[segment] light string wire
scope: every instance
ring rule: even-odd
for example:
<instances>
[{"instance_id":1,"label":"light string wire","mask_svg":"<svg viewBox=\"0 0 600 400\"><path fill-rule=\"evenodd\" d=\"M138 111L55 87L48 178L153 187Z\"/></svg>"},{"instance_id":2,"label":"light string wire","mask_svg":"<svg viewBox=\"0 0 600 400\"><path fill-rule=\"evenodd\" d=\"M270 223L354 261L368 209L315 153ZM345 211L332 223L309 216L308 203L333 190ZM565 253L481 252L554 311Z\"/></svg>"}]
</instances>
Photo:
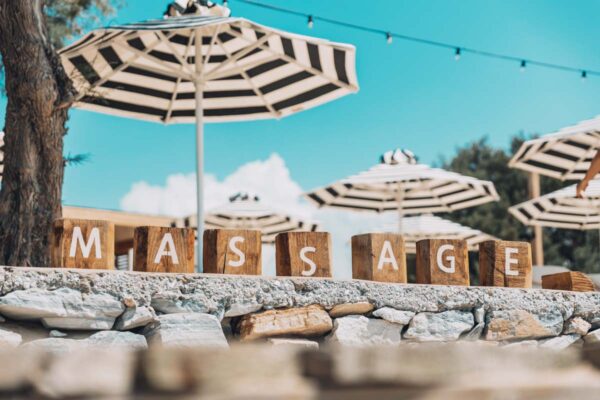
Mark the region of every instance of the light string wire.
<instances>
[{"instance_id":1,"label":"light string wire","mask_svg":"<svg viewBox=\"0 0 600 400\"><path fill-rule=\"evenodd\" d=\"M551 69L567 72L576 72L584 79L591 75L600 76L600 71L586 68L578 68L570 66L521 57L452 44L420 37L407 35L387 30L375 28L298 11L282 7L253 0L229 0L229 2L233 1L274 11L307 18L309 28L312 28L315 22L319 21L347 28L374 34L382 35L390 45L393 38L436 47L454 50L455 58L458 60L462 54L468 53L479 56L518 63L522 72L526 67L531 65ZM224 4L227 4L228 0L223 0Z\"/></svg>"}]
</instances>

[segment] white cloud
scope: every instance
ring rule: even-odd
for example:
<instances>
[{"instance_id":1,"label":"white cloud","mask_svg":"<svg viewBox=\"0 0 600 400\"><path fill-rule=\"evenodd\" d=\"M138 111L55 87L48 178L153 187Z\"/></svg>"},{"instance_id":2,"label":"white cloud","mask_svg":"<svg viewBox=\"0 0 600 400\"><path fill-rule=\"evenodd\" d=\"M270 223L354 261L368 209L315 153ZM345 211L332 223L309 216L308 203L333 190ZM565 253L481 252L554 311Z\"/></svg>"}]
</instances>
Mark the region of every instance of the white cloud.
<instances>
[{"instance_id":1,"label":"white cloud","mask_svg":"<svg viewBox=\"0 0 600 400\"><path fill-rule=\"evenodd\" d=\"M291 215L320 222L321 230L330 232L332 236L333 269L335 278L351 278L351 257L350 240L352 235L377 230L395 219L388 214L382 215L374 215L370 213L356 213L348 211L317 209L308 204L301 196L304 191L298 183L294 181L283 159L277 154L272 154L269 158L246 163L220 182L213 174L205 174L205 209L208 210L226 203L231 195L240 192L248 192L257 194L265 204ZM175 174L168 177L164 185L151 185L142 181L133 184L130 190L120 201L122 210L179 217L190 215L196 212L196 191L195 174ZM274 275L274 259L272 249L264 249L263 268L266 275Z\"/></svg>"}]
</instances>

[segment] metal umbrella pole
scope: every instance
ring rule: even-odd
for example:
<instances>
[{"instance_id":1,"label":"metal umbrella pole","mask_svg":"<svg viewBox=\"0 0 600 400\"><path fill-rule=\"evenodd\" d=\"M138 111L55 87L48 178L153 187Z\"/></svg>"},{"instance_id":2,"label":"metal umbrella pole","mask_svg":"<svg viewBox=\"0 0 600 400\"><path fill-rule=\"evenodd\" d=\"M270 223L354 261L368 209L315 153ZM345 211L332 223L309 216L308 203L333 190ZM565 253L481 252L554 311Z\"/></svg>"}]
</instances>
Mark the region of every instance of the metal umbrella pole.
<instances>
[{"instance_id":1,"label":"metal umbrella pole","mask_svg":"<svg viewBox=\"0 0 600 400\"><path fill-rule=\"evenodd\" d=\"M203 272L203 242L204 220L203 204L204 200L203 173L204 169L203 128L203 93L202 70L203 66L202 57L202 35L198 28L195 32L195 70L196 74L194 83L195 85L195 99L196 107L195 111L196 123L196 146L197 168L196 174L197 194L197 248L196 252L197 260L197 272Z\"/></svg>"}]
</instances>

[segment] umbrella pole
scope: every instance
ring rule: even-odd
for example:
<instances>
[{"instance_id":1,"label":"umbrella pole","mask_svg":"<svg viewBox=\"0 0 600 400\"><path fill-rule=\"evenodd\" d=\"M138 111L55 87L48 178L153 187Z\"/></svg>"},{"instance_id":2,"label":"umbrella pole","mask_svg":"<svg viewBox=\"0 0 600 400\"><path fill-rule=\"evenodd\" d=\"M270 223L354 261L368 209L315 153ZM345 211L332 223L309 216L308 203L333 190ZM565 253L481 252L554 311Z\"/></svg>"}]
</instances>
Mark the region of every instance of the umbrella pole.
<instances>
[{"instance_id":1,"label":"umbrella pole","mask_svg":"<svg viewBox=\"0 0 600 400\"><path fill-rule=\"evenodd\" d=\"M198 273L203 271L203 242L204 220L203 206L204 192L203 178L204 170L204 159L203 138L204 134L203 123L203 86L201 78L203 62L202 61L202 38L200 30L198 28L195 32L195 68L196 72L195 87L195 99L196 107L195 111L196 123L196 147L197 169L196 173L197 195L197 265L196 269Z\"/></svg>"},{"instance_id":2,"label":"umbrella pole","mask_svg":"<svg viewBox=\"0 0 600 400\"><path fill-rule=\"evenodd\" d=\"M399 226L398 230L399 234L403 234L403 215L404 217L403 208L404 192L401 186L402 185L399 185L396 193L396 197L398 210L398 222Z\"/></svg>"}]
</instances>

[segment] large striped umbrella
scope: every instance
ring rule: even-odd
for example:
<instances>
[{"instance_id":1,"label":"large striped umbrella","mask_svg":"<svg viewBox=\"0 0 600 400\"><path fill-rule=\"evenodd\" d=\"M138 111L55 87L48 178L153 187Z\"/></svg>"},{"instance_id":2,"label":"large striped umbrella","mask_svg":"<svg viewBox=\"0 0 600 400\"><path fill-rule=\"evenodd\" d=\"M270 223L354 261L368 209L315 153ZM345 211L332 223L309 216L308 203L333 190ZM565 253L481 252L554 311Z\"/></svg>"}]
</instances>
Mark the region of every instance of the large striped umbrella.
<instances>
[{"instance_id":1,"label":"large striped umbrella","mask_svg":"<svg viewBox=\"0 0 600 400\"><path fill-rule=\"evenodd\" d=\"M80 95L77 107L94 111L164 123L195 123L197 139L197 164L198 214L202 223L203 197L203 122L216 122L279 118L325 103L358 90L355 68L355 47L294 34L267 27L242 18L199 16L193 15L105 28L90 33L60 52L66 71L72 75ZM202 259L201 240L199 244L198 258Z\"/></svg>"},{"instance_id":2,"label":"large striped umbrella","mask_svg":"<svg viewBox=\"0 0 600 400\"><path fill-rule=\"evenodd\" d=\"M209 229L247 229L260 230L262 233L262 239L263 243L273 243L277 234L285 232L296 231L317 231L318 224L306 221L278 212L262 203L258 196L245 193L238 193L230 198L228 203L207 212L205 216L205 227ZM173 225L183 227L197 227L195 215L174 221Z\"/></svg>"},{"instance_id":3,"label":"large striped umbrella","mask_svg":"<svg viewBox=\"0 0 600 400\"><path fill-rule=\"evenodd\" d=\"M600 115L593 119L583 121L575 125L566 127L554 133L542 136L542 137L524 142L508 164L513 167L563 180L580 180L585 176L591 161L600 147Z\"/></svg>"},{"instance_id":4,"label":"large striped umbrella","mask_svg":"<svg viewBox=\"0 0 600 400\"><path fill-rule=\"evenodd\" d=\"M583 230L600 229L600 179L591 180L583 198L576 198L575 185L572 185L554 192L532 199L509 208L509 212L524 224L529 225Z\"/></svg>"},{"instance_id":5,"label":"large striped umbrella","mask_svg":"<svg viewBox=\"0 0 600 400\"><path fill-rule=\"evenodd\" d=\"M330 207L353 210L382 212L396 210L399 214L399 221L402 221L403 215L442 212L449 212L498 200L499 197L492 182L482 180L417 163L413 153L405 150L397 150L388 152L382 156L382 162L368 170L305 194L306 198L319 207ZM398 229L402 229L401 222Z\"/></svg>"}]
</instances>

